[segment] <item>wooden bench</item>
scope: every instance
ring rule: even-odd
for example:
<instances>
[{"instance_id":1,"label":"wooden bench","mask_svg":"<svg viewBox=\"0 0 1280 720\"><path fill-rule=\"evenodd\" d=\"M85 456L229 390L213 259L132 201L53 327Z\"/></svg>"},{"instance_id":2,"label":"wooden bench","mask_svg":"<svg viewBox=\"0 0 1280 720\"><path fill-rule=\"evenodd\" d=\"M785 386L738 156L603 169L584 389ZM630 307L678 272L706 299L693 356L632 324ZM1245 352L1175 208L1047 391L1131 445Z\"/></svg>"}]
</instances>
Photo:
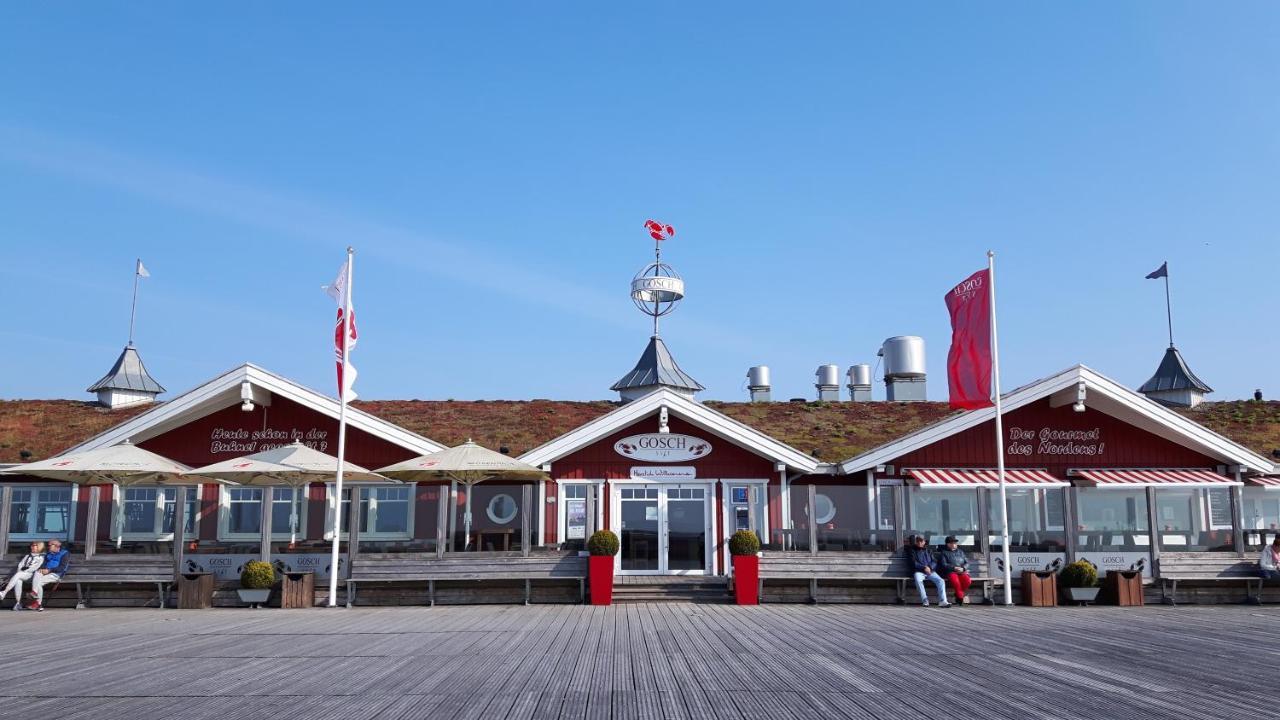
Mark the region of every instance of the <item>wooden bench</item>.
<instances>
[{"instance_id":1,"label":"wooden bench","mask_svg":"<svg viewBox=\"0 0 1280 720\"><path fill-rule=\"evenodd\" d=\"M166 608L166 599L174 580L174 557L166 555L118 554L99 555L87 560L82 556L72 556L69 570L59 583L74 583L77 591L77 610L89 605L90 597L84 588L99 585L145 584L155 586L160 609Z\"/></svg>"},{"instance_id":2,"label":"wooden bench","mask_svg":"<svg viewBox=\"0 0 1280 720\"><path fill-rule=\"evenodd\" d=\"M77 610L88 606L90 597L84 588L96 585L119 585L138 584L155 585L160 609L166 607L166 599L174 579L174 562L172 557L166 555L119 554L115 555L96 555L90 560L86 560L83 555L71 555L69 559L70 569L57 583L46 588L46 592L51 592L64 584L74 584L77 592ZM1 582L7 582L9 574L5 573ZM30 589L29 581L25 586Z\"/></svg>"},{"instance_id":3,"label":"wooden bench","mask_svg":"<svg viewBox=\"0 0 1280 720\"><path fill-rule=\"evenodd\" d=\"M354 602L358 585L370 583L427 583L430 606L434 606L436 581L473 581L478 582L515 580L524 582L524 603L530 604L531 585L534 580L578 580L580 598L584 598L588 564L587 559L574 553L533 553L526 557L504 553L468 552L447 554L441 559L433 553L361 554L352 562L351 575L347 581L347 603L350 607Z\"/></svg>"},{"instance_id":4,"label":"wooden bench","mask_svg":"<svg viewBox=\"0 0 1280 720\"><path fill-rule=\"evenodd\" d=\"M892 582L896 589L896 602L905 603L907 587L914 585L913 566L903 552L820 552L816 555L804 552L766 551L760 561L760 593L763 598L765 580L800 580L809 583L809 602L817 602L819 581L824 580L871 582ZM976 556L970 558L970 572L974 585L981 588L984 601L991 604L993 589L998 579L988 575L985 560Z\"/></svg>"},{"instance_id":5,"label":"wooden bench","mask_svg":"<svg viewBox=\"0 0 1280 720\"><path fill-rule=\"evenodd\" d=\"M1263 583L1258 564L1250 559L1241 558L1235 552L1197 552L1171 553L1165 552L1160 555L1157 567L1158 578L1161 583L1161 598L1164 603L1176 605L1178 582L1230 583L1243 583L1246 591L1246 601L1259 604Z\"/></svg>"}]
</instances>

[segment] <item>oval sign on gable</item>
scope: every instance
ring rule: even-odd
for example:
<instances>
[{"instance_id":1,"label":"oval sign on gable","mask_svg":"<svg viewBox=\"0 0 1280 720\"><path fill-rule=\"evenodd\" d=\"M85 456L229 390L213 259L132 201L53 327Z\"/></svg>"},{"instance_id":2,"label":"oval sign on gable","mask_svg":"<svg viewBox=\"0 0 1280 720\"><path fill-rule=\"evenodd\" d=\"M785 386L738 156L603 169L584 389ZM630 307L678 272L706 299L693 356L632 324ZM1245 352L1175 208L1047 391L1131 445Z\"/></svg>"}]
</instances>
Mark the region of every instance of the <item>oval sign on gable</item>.
<instances>
[{"instance_id":1,"label":"oval sign on gable","mask_svg":"<svg viewBox=\"0 0 1280 720\"><path fill-rule=\"evenodd\" d=\"M692 436L673 433L647 433L625 437L614 444L614 448L617 453L629 458L653 462L686 462L710 455L712 448L711 442Z\"/></svg>"}]
</instances>

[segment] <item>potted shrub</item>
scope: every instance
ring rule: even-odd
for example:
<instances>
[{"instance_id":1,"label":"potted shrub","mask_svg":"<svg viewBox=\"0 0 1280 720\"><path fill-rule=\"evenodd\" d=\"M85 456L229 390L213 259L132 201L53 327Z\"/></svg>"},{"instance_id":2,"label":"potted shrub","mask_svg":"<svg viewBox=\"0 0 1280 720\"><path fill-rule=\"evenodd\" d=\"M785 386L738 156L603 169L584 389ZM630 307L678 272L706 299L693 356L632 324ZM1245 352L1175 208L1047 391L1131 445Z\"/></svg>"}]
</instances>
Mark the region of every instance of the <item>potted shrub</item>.
<instances>
[{"instance_id":1,"label":"potted shrub","mask_svg":"<svg viewBox=\"0 0 1280 720\"><path fill-rule=\"evenodd\" d=\"M1082 605L1095 601L1099 592L1097 569L1092 563L1084 560L1078 560L1065 566L1059 575L1059 583L1065 590L1070 600Z\"/></svg>"},{"instance_id":2,"label":"potted shrub","mask_svg":"<svg viewBox=\"0 0 1280 720\"><path fill-rule=\"evenodd\" d=\"M590 601L592 605L611 605L614 567L614 556L619 552L619 540L616 534L608 530L599 530L590 537L587 544L589 555L589 579Z\"/></svg>"},{"instance_id":3,"label":"potted shrub","mask_svg":"<svg viewBox=\"0 0 1280 720\"><path fill-rule=\"evenodd\" d=\"M760 540L754 531L740 530L732 535L729 542L729 549L732 556L735 600L738 605L759 605L759 562Z\"/></svg>"},{"instance_id":4,"label":"potted shrub","mask_svg":"<svg viewBox=\"0 0 1280 720\"><path fill-rule=\"evenodd\" d=\"M240 578L241 587L237 591L242 602L248 603L255 608L268 601L272 587L275 582L275 571L271 564L260 560L247 562L242 571Z\"/></svg>"}]
</instances>

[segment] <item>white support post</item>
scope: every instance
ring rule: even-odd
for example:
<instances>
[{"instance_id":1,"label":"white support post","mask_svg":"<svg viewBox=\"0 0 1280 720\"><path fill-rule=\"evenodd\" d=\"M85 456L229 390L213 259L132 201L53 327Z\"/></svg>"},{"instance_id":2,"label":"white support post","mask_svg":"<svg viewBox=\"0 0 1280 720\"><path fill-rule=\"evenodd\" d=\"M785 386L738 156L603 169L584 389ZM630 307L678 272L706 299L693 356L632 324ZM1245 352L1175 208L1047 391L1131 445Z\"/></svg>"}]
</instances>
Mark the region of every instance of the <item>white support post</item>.
<instances>
[{"instance_id":1,"label":"white support post","mask_svg":"<svg viewBox=\"0 0 1280 720\"><path fill-rule=\"evenodd\" d=\"M988 281L991 318L991 348L993 364L993 395L995 414L995 431L1002 545L1004 593L1004 605L1012 605L1010 536L1009 532L1007 507L1001 398L996 309L995 275L994 264L994 251L988 251L989 269Z\"/></svg>"},{"instance_id":2,"label":"white support post","mask_svg":"<svg viewBox=\"0 0 1280 720\"><path fill-rule=\"evenodd\" d=\"M337 457L337 467L335 477L335 496L333 512L333 531L331 549L328 607L336 607L342 518L341 505L343 483L346 437L346 413L349 393L345 390L350 378L349 353L348 347L352 310L353 263L354 249L348 246L341 335L342 377L339 386L339 423ZM353 503L358 503L358 498L353 498Z\"/></svg>"}]
</instances>

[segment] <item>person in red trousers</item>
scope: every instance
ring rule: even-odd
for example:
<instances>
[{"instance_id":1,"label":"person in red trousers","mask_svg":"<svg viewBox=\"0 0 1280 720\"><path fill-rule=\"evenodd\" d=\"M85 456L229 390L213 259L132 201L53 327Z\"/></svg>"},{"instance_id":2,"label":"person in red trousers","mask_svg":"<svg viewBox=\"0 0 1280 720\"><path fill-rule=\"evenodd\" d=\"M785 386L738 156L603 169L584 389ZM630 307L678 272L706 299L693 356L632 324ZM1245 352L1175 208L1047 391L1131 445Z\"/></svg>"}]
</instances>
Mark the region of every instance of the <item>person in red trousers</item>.
<instances>
[{"instance_id":1,"label":"person in red trousers","mask_svg":"<svg viewBox=\"0 0 1280 720\"><path fill-rule=\"evenodd\" d=\"M951 588L956 599L956 604L961 606L968 603L966 593L972 582L968 567L968 561L964 551L958 547L958 539L954 536L948 536L945 540L945 547L939 552L937 571L945 580Z\"/></svg>"}]
</instances>

